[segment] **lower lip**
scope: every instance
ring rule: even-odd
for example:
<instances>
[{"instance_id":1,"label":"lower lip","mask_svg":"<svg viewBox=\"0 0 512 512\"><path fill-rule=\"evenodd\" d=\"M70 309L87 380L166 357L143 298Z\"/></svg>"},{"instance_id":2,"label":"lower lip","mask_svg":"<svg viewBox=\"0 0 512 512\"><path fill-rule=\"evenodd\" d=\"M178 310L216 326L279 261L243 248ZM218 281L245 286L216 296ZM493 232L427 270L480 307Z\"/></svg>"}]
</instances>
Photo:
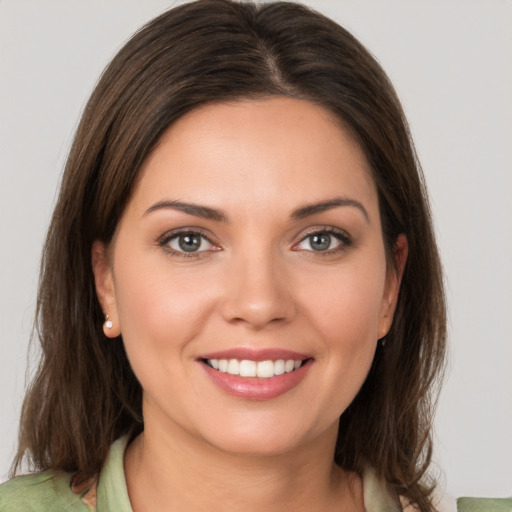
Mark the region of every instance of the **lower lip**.
<instances>
[{"instance_id":1,"label":"lower lip","mask_svg":"<svg viewBox=\"0 0 512 512\"><path fill-rule=\"evenodd\" d=\"M224 373L214 369L202 361L200 363L203 367L210 378L221 390L232 396L249 400L269 400L277 397L291 390L303 380L312 364L313 360L308 360L303 363L301 367L291 372L269 378L245 377Z\"/></svg>"}]
</instances>

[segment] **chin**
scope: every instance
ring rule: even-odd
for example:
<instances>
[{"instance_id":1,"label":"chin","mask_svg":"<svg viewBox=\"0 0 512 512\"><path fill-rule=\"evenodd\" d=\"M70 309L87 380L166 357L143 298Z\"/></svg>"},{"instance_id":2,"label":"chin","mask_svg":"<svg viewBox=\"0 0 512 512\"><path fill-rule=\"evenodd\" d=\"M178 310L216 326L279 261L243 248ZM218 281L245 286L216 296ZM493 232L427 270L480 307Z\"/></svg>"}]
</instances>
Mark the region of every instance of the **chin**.
<instances>
[{"instance_id":1,"label":"chin","mask_svg":"<svg viewBox=\"0 0 512 512\"><path fill-rule=\"evenodd\" d=\"M270 437L264 433L255 436L233 435L226 438L212 440L211 444L220 451L233 456L239 456L256 458L263 457L276 457L285 455L296 451L297 447L302 444L299 440L290 438L289 436L278 436Z\"/></svg>"},{"instance_id":2,"label":"chin","mask_svg":"<svg viewBox=\"0 0 512 512\"><path fill-rule=\"evenodd\" d=\"M298 448L305 448L312 442L323 436L332 441L333 450L338 428L338 422L322 428L318 425L307 426L308 422L303 419L296 418L292 421L287 421L281 416L260 415L255 418L253 414L249 415L240 414L241 417L227 419L215 425L211 423L199 436L210 445L225 453L235 456L260 457L275 457L292 453L296 456Z\"/></svg>"}]
</instances>

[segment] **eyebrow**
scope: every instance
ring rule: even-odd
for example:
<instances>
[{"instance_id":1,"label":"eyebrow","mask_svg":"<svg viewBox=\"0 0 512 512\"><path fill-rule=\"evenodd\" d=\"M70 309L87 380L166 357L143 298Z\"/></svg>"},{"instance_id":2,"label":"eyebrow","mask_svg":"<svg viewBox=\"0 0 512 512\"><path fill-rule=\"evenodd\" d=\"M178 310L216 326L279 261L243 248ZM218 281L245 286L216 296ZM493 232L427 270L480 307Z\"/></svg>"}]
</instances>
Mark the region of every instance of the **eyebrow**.
<instances>
[{"instance_id":1,"label":"eyebrow","mask_svg":"<svg viewBox=\"0 0 512 512\"><path fill-rule=\"evenodd\" d=\"M368 213L362 203L354 199L343 197L337 197L324 201L308 205L295 210L292 214L292 219L299 220L309 216L329 210L338 207L343 207L345 206L354 207L360 210L368 223L370 221Z\"/></svg>"},{"instance_id":2,"label":"eyebrow","mask_svg":"<svg viewBox=\"0 0 512 512\"><path fill-rule=\"evenodd\" d=\"M228 218L226 214L218 209L186 202L171 200L164 200L156 203L147 209L143 215L144 216L154 211L168 208L177 210L185 213L191 215L219 222L228 222ZM335 198L301 207L292 212L291 217L294 221L338 207L346 207L344 206L354 207L360 210L368 223L369 221L369 215L363 204L354 199L343 197L335 197Z\"/></svg>"},{"instance_id":3,"label":"eyebrow","mask_svg":"<svg viewBox=\"0 0 512 512\"><path fill-rule=\"evenodd\" d=\"M144 216L156 210L170 208L195 216L219 222L228 222L227 216L220 210L209 207L178 201L161 201L156 203L146 210Z\"/></svg>"}]
</instances>

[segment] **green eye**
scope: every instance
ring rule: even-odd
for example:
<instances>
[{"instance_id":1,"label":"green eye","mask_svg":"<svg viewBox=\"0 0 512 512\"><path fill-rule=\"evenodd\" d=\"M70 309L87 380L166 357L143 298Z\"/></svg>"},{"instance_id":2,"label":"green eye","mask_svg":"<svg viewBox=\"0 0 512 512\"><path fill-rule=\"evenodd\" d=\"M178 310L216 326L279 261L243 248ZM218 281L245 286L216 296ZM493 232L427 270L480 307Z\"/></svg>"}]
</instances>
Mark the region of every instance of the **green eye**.
<instances>
[{"instance_id":1,"label":"green eye","mask_svg":"<svg viewBox=\"0 0 512 512\"><path fill-rule=\"evenodd\" d=\"M178 236L177 241L180 249L185 252L193 252L197 251L201 247L202 239L200 235L193 233L189 234L183 234Z\"/></svg>"},{"instance_id":2,"label":"green eye","mask_svg":"<svg viewBox=\"0 0 512 512\"><path fill-rule=\"evenodd\" d=\"M308 237L310 246L314 251L324 251L329 249L331 245L331 235L324 233L319 234L313 234Z\"/></svg>"},{"instance_id":3,"label":"green eye","mask_svg":"<svg viewBox=\"0 0 512 512\"><path fill-rule=\"evenodd\" d=\"M191 231L182 231L184 232L179 232L163 240L161 244L162 246L166 246L176 253L187 254L185 253L191 254L214 250L215 246L206 237L200 233Z\"/></svg>"},{"instance_id":4,"label":"green eye","mask_svg":"<svg viewBox=\"0 0 512 512\"><path fill-rule=\"evenodd\" d=\"M329 254L342 251L347 248L352 244L352 240L348 234L341 230L330 228L329 229L321 230L307 234L295 247L295 250L299 250L320 253L325 253Z\"/></svg>"}]
</instances>

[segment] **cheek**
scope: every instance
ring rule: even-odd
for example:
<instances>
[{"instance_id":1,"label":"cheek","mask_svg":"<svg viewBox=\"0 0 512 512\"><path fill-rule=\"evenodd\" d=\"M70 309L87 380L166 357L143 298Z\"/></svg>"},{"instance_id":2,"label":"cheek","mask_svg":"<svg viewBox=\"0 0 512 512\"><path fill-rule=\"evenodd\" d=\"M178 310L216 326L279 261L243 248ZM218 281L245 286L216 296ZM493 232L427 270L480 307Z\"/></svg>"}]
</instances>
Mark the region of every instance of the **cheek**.
<instances>
[{"instance_id":1,"label":"cheek","mask_svg":"<svg viewBox=\"0 0 512 512\"><path fill-rule=\"evenodd\" d=\"M385 266L378 261L373 264L352 265L328 273L324 276L317 276L308 283L304 282L298 287L309 292L303 296L303 308L316 326L332 341L339 340L338 348L343 343L355 349L366 340L376 342L378 335L379 322L383 299L385 280Z\"/></svg>"},{"instance_id":2,"label":"cheek","mask_svg":"<svg viewBox=\"0 0 512 512\"><path fill-rule=\"evenodd\" d=\"M377 265L351 266L350 271L341 270L323 279L316 279L316 286L307 286L310 292L303 300L303 310L318 337L322 341L324 349L320 356L325 369L324 377L332 405L331 415L337 416L344 411L358 392L366 377L373 361L378 337L380 313L385 281L385 266Z\"/></svg>"},{"instance_id":3,"label":"cheek","mask_svg":"<svg viewBox=\"0 0 512 512\"><path fill-rule=\"evenodd\" d=\"M165 365L178 358L201 329L212 306L211 294L204 288L204 281L197 277L193 279L185 272L170 272L165 260L161 256L156 258L146 258L147 264L140 264L146 260L134 256L118 261L115 275L117 305L123 339L130 359L142 363L154 360L156 364Z\"/></svg>"}]
</instances>

